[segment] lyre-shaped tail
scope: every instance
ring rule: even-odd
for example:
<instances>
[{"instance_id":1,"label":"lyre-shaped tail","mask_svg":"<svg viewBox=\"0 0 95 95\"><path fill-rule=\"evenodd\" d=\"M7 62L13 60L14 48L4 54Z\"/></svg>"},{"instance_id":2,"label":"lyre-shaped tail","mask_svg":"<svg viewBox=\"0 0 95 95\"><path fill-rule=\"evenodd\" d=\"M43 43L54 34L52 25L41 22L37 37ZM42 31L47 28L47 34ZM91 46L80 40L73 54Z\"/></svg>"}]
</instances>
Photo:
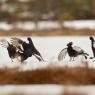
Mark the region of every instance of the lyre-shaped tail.
<instances>
[{"instance_id":1,"label":"lyre-shaped tail","mask_svg":"<svg viewBox=\"0 0 95 95\"><path fill-rule=\"evenodd\" d=\"M2 47L7 48L9 45L7 40L6 39L2 39L1 38L0 43Z\"/></svg>"}]
</instances>

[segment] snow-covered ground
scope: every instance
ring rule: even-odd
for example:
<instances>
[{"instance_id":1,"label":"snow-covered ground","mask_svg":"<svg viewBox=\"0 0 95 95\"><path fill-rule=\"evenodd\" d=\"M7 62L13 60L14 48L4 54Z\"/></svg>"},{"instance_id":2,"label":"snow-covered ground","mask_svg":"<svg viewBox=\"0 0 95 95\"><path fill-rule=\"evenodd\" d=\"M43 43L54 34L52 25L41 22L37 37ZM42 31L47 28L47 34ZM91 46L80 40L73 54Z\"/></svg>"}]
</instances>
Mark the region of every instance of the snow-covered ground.
<instances>
[{"instance_id":1,"label":"snow-covered ground","mask_svg":"<svg viewBox=\"0 0 95 95\"><path fill-rule=\"evenodd\" d=\"M11 62L10 57L9 59L8 54L6 48L4 48L0 46L0 68L11 67L9 68L14 68L16 67L20 69L18 70L32 70L44 68L57 66L61 67L68 66L73 67L80 66L84 66L84 63L87 62L90 68L95 68L95 62L91 62L94 61L89 59L89 58L86 60L82 57L81 56L75 59L75 61L69 62L69 58L68 55L65 57L67 58L60 62L58 62L57 57L59 53L62 49L66 47L67 43L72 41L74 44L75 45L80 47L85 50L85 52L89 53L90 55L91 56L92 56L91 45L90 41L88 36L78 37L80 36L63 36L61 37L32 37L32 39L36 48L39 50L43 57L46 62L38 62L38 60L34 57L30 57L26 62L26 64L20 64L15 58L14 62ZM0 86L0 95L8 95L13 94L18 95L22 94L20 95L65 95L60 93L64 93L64 91L70 92L72 93L77 92L79 95L79 93L87 95L95 95L95 86L67 86L55 85L51 85L47 84L49 85L6 85ZM9 41L11 37L1 37L0 39L4 38L8 40ZM26 41L26 37L21 38L22 37L18 37L20 38Z\"/></svg>"},{"instance_id":2,"label":"snow-covered ground","mask_svg":"<svg viewBox=\"0 0 95 95\"><path fill-rule=\"evenodd\" d=\"M75 20L73 21L65 21L64 23L64 27L75 29L89 29L94 30L95 28L95 20Z\"/></svg>"},{"instance_id":3,"label":"snow-covered ground","mask_svg":"<svg viewBox=\"0 0 95 95\"><path fill-rule=\"evenodd\" d=\"M82 85L78 86L65 86L64 88L64 92L66 89L67 93L73 93L71 94L70 95L95 95L95 86L93 85L94 86L90 85L82 86L84 85L80 86ZM74 94L74 93L75 93L76 94ZM63 93L63 95L64 95L64 94Z\"/></svg>"},{"instance_id":4,"label":"snow-covered ground","mask_svg":"<svg viewBox=\"0 0 95 95\"><path fill-rule=\"evenodd\" d=\"M11 62L11 60L8 55L7 50L6 48L0 46L0 68L5 67L11 67L9 68L17 67L21 70L31 70L44 68L57 66L61 67L68 66L73 67L80 66L84 66L88 64L89 67L94 68L95 68L95 64L94 64L93 60L89 59L90 56L92 56L91 44L88 36L78 37L80 36L63 36L59 37L55 36L57 37L32 37L32 39L36 48L39 50L45 61L46 62L40 62L33 56L29 58L24 62L27 64L21 64L21 63L16 60L18 59L14 59L14 62ZM84 59L84 57L80 56L76 58L75 57L75 61L71 61L70 63L69 59L68 54L67 54L66 58L59 62L58 59L58 55L61 50L66 47L68 46L66 46L68 42L72 42L71 41L73 42L74 46L78 46L82 48L83 50L89 54L89 56L87 60ZM9 41L11 37L7 38L8 37L3 37ZM18 37L20 38L26 41L26 37L21 38L22 37ZM1 40L2 38L2 37L0 38Z\"/></svg>"},{"instance_id":5,"label":"snow-covered ground","mask_svg":"<svg viewBox=\"0 0 95 95\"><path fill-rule=\"evenodd\" d=\"M78 29L89 29L94 30L95 28L95 20L74 20L72 21L66 21L62 22L52 21L46 21L32 22L27 22L29 21L25 22L19 22L12 24L10 24L6 22L0 22L0 29L3 30L10 30L16 28L16 29L27 30L34 30L39 29L37 30L50 29L58 29L62 27L62 26L67 28Z\"/></svg>"},{"instance_id":6,"label":"snow-covered ground","mask_svg":"<svg viewBox=\"0 0 95 95\"><path fill-rule=\"evenodd\" d=\"M59 85L6 85L4 86L0 86L0 95L62 95L62 94L64 91L64 87L63 87Z\"/></svg>"},{"instance_id":7,"label":"snow-covered ground","mask_svg":"<svg viewBox=\"0 0 95 95\"><path fill-rule=\"evenodd\" d=\"M41 85L35 84L37 85L6 85L0 86L0 95L64 95L64 93L72 93L69 95L95 95L95 86L90 85L88 86L64 86L60 85L48 84Z\"/></svg>"}]
</instances>

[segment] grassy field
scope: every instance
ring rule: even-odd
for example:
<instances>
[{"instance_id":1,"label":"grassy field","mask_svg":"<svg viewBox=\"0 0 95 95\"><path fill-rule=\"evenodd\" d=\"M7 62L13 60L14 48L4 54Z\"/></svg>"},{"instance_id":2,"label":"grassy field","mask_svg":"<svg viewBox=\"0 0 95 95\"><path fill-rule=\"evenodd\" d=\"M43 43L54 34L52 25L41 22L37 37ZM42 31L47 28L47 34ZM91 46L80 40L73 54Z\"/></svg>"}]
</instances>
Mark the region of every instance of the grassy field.
<instances>
[{"instance_id":1,"label":"grassy field","mask_svg":"<svg viewBox=\"0 0 95 95\"><path fill-rule=\"evenodd\" d=\"M46 30L34 31L30 31L16 30L6 31L0 30L0 36L65 36L63 35L68 36L73 36L71 35L77 36L90 35L95 35L95 30L80 30L66 29L59 29L61 30L57 29L59 30Z\"/></svg>"},{"instance_id":2,"label":"grassy field","mask_svg":"<svg viewBox=\"0 0 95 95\"><path fill-rule=\"evenodd\" d=\"M95 69L81 68L57 68L53 67L55 68L50 68L37 70L31 71L18 72L17 69L18 68L12 69L8 68L2 69L0 69L0 84L58 84L73 85L73 84L76 85L82 85L95 84ZM66 35L70 35L68 36L75 35L79 35L77 36L82 35L82 36L85 35L95 35L95 31L94 30L90 31L92 30L79 30L75 31L77 30L61 29L63 30L49 30L37 31L39 32L35 31L22 31L18 30L8 31L2 31L0 32L0 36L56 36L61 35L59 36Z\"/></svg>"},{"instance_id":3,"label":"grassy field","mask_svg":"<svg viewBox=\"0 0 95 95\"><path fill-rule=\"evenodd\" d=\"M89 95L84 93L79 93L71 92L73 93L69 92L66 92L62 94L65 95Z\"/></svg>"},{"instance_id":4,"label":"grassy field","mask_svg":"<svg viewBox=\"0 0 95 95\"><path fill-rule=\"evenodd\" d=\"M17 68L13 69L8 68L4 69L0 69L0 84L60 84L64 85L62 84L67 85L82 85L95 84L95 69L82 68L82 67L71 68L65 67L66 68L52 67L54 68L49 68L37 70L27 71L18 71Z\"/></svg>"}]
</instances>

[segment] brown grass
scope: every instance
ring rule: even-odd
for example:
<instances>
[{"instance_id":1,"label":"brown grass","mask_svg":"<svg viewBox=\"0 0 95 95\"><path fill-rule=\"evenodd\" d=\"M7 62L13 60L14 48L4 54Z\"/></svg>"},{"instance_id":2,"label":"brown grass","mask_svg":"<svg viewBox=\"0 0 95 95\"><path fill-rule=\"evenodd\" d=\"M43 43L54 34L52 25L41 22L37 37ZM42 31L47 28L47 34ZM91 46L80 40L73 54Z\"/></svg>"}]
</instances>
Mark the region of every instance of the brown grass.
<instances>
[{"instance_id":1,"label":"brown grass","mask_svg":"<svg viewBox=\"0 0 95 95\"><path fill-rule=\"evenodd\" d=\"M0 36L60 36L65 35L70 36L74 35L77 36L90 35L95 35L95 30L77 30L69 29L65 29L51 30L47 30L33 31L29 31L17 30L13 29L15 30L7 31L0 30Z\"/></svg>"},{"instance_id":2,"label":"brown grass","mask_svg":"<svg viewBox=\"0 0 95 95\"><path fill-rule=\"evenodd\" d=\"M88 94L80 93L75 93L74 92L70 93L72 92L68 93L70 92L66 92L62 95L86 95Z\"/></svg>"},{"instance_id":3,"label":"brown grass","mask_svg":"<svg viewBox=\"0 0 95 95\"><path fill-rule=\"evenodd\" d=\"M36 70L32 71L28 71L20 72L15 69L0 69L0 84L58 84L73 85L71 84L75 85L79 85L78 84L82 85L95 84L95 69L91 69L83 68L77 67L79 68L51 68Z\"/></svg>"}]
</instances>

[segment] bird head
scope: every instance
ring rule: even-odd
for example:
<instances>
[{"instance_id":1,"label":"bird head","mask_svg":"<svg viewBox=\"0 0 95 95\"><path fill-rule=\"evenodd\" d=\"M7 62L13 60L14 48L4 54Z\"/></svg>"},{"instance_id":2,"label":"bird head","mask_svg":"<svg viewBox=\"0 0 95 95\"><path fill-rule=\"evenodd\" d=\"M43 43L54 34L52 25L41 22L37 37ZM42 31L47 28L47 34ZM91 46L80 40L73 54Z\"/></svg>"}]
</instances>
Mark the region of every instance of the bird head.
<instances>
[{"instance_id":1,"label":"bird head","mask_svg":"<svg viewBox=\"0 0 95 95\"><path fill-rule=\"evenodd\" d=\"M89 37L91 41L94 41L94 38L91 36Z\"/></svg>"},{"instance_id":2,"label":"bird head","mask_svg":"<svg viewBox=\"0 0 95 95\"><path fill-rule=\"evenodd\" d=\"M73 42L70 42L66 45L68 46L72 46L73 44Z\"/></svg>"},{"instance_id":3,"label":"bird head","mask_svg":"<svg viewBox=\"0 0 95 95\"><path fill-rule=\"evenodd\" d=\"M26 39L29 41L32 39L29 37Z\"/></svg>"}]
</instances>

